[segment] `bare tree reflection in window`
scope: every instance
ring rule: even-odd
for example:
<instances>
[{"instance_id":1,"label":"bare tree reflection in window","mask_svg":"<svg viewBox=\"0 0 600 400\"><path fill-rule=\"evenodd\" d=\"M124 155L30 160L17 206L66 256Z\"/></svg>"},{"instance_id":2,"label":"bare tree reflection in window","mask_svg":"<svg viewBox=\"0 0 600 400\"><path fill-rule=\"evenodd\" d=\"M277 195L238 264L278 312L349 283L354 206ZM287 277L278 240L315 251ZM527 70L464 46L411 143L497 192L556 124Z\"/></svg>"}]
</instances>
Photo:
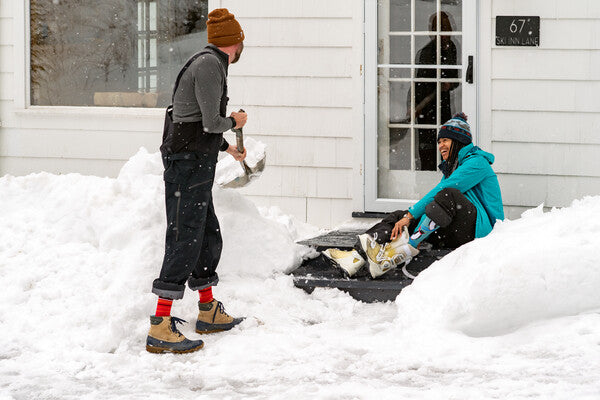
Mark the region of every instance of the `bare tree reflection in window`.
<instances>
[{"instance_id":1,"label":"bare tree reflection in window","mask_svg":"<svg viewBox=\"0 0 600 400\"><path fill-rule=\"evenodd\" d=\"M67 105L84 106L97 105L150 107L163 106L168 103L175 73L184 61L206 44L205 24L208 0L105 0L101 1L83 0L31 0L31 105ZM140 4L155 11L147 16L145 26L140 25ZM180 46L191 35L188 46ZM140 35L144 35L144 41L140 41Z\"/></svg>"}]
</instances>

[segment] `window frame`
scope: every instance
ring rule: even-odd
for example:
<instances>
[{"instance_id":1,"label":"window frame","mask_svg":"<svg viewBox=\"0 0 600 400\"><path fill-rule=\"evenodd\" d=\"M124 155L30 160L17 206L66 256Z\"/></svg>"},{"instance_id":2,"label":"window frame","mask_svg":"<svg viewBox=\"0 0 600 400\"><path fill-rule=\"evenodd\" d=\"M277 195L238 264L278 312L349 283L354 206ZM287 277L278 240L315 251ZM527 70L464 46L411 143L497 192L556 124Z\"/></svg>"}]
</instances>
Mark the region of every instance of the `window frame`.
<instances>
[{"instance_id":1,"label":"window frame","mask_svg":"<svg viewBox=\"0 0 600 400\"><path fill-rule=\"evenodd\" d=\"M63 115L67 117L73 113L102 117L106 116L119 117L137 117L141 116L162 117L164 112L164 107L150 108L146 107L92 106L59 106L31 105L31 35L30 26L31 22L30 1L14 2L14 35L13 42L15 58L15 64L13 94L13 112L17 117L21 116L25 118L29 115ZM220 6L220 0L208 0L208 9L212 10Z\"/></svg>"}]
</instances>

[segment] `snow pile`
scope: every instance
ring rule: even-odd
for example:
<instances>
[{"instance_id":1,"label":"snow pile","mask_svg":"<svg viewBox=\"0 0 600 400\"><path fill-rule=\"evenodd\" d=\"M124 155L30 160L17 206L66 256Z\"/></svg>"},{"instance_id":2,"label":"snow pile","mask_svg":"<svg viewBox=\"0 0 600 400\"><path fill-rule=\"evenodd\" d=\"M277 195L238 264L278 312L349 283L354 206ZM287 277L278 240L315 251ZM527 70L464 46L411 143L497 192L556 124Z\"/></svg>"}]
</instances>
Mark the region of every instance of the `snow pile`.
<instances>
[{"instance_id":1,"label":"snow pile","mask_svg":"<svg viewBox=\"0 0 600 400\"><path fill-rule=\"evenodd\" d=\"M594 216L600 215L600 197L590 197L575 202L567 209L554 209L548 213L543 213L542 206L527 212L518 220L498 223L491 234L461 247L426 270L408 290L403 291L397 300L400 315L406 325L424 320L460 330L469 335L478 336L503 334L536 320L572 315L600 308L600 220Z\"/></svg>"},{"instance_id":2,"label":"snow pile","mask_svg":"<svg viewBox=\"0 0 600 400\"><path fill-rule=\"evenodd\" d=\"M228 154L218 162L215 177L215 181L218 185L222 185L226 183L231 182L236 178L244 175L245 172L239 161L237 161L230 155ZM257 166L258 162L265 158L266 154L266 145L262 142L255 140L250 137L244 137L244 146L247 152L246 163L251 169Z\"/></svg>"},{"instance_id":3,"label":"snow pile","mask_svg":"<svg viewBox=\"0 0 600 400\"><path fill-rule=\"evenodd\" d=\"M19 307L3 307L0 313L9 352L22 348L42 352L49 349L65 350L55 345L69 336L71 344L87 350L112 351L125 343L133 344L131 332L141 333L146 329L140 322L140 317L149 315L155 298L150 292L152 281L159 273L164 247L165 224L162 167L159 153L150 154L144 148L123 167L117 180L71 174L60 176L43 173L18 178L7 176L0 179L2 218L0 228L0 279L4 283L0 298L0 304L17 304ZM255 206L234 190L221 190L215 187L214 197L224 239L223 266L218 272L225 283L232 274L241 279L247 275L264 279L279 271L288 270L298 265L310 249L294 244L295 236L284 226L261 216ZM22 337L22 328L35 333ZM15 329L14 321L22 321L21 329ZM100 335L93 334L95 328L103 327ZM23 319L29 314L37 317Z\"/></svg>"},{"instance_id":4,"label":"snow pile","mask_svg":"<svg viewBox=\"0 0 600 400\"><path fill-rule=\"evenodd\" d=\"M293 287L291 278L284 274L312 251L293 242L318 231L273 208L259 209L234 190L212 189L224 240L224 250L218 271L221 280L214 292L232 314L249 317L231 332L204 336L205 349L187 355L156 355L145 352L145 339L157 298L149 291L162 261L165 226L161 156L141 150L123 168L117 179L41 173L18 178L7 176L0 178L0 330L4 342L0 349L0 399L123 398L353 398L462 399L499 398L596 399L600 396L600 306L599 287L600 196L576 201L571 207L546 213L531 211L518 220L500 223L489 237L467 244L428 269L392 303L365 305L334 289L317 289L310 295ZM173 306L173 314L192 322L181 328L188 337L198 339L192 328L197 311L197 294L189 291Z\"/></svg>"}]
</instances>

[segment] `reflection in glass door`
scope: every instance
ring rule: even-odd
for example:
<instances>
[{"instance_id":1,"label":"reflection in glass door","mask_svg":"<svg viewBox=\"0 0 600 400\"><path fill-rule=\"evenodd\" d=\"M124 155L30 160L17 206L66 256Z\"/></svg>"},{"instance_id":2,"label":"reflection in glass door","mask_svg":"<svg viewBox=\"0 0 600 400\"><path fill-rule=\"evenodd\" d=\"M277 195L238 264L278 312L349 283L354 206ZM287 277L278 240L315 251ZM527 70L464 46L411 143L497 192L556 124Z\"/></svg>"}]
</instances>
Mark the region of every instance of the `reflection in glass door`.
<instances>
[{"instance_id":1,"label":"reflection in glass door","mask_svg":"<svg viewBox=\"0 0 600 400\"><path fill-rule=\"evenodd\" d=\"M470 117L469 121L472 125L475 118L475 89L465 90L465 79L467 54L475 54L475 12L468 12L466 7L476 7L474 0L366 0L365 62L366 66L365 84L366 100L365 136L366 144L366 211L386 211L406 207L426 194L441 178L436 170L440 160L436 139L438 128L456 112L465 111Z\"/></svg>"}]
</instances>

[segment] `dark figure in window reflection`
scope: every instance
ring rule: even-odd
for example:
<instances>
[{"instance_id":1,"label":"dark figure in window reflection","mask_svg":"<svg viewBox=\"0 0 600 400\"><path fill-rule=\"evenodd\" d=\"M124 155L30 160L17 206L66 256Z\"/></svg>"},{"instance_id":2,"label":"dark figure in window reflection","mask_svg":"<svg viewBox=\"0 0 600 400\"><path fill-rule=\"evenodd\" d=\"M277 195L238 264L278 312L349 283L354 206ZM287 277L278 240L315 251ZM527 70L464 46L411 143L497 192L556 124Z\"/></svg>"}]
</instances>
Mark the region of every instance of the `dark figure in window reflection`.
<instances>
[{"instance_id":1,"label":"dark figure in window reflection","mask_svg":"<svg viewBox=\"0 0 600 400\"><path fill-rule=\"evenodd\" d=\"M415 84L415 119L417 124L437 125L438 121L436 117L437 105L437 82L417 82ZM417 169L436 171L436 129L417 129L417 144L418 148L417 163ZM450 91L457 87L459 83L440 82L441 98L441 114L439 120L440 125L452 117ZM455 44L452 40L452 36L441 35L440 56L441 64L452 65L457 65L457 49ZM417 52L416 59L416 64L437 65L436 51L437 47L437 37L433 36L430 42ZM437 78L436 69L426 68L416 69L416 78ZM453 31L448 13L441 12L440 30L444 32ZM453 69L442 69L440 78L458 78L458 70ZM437 32L437 17L434 13L430 18L430 31Z\"/></svg>"}]
</instances>

